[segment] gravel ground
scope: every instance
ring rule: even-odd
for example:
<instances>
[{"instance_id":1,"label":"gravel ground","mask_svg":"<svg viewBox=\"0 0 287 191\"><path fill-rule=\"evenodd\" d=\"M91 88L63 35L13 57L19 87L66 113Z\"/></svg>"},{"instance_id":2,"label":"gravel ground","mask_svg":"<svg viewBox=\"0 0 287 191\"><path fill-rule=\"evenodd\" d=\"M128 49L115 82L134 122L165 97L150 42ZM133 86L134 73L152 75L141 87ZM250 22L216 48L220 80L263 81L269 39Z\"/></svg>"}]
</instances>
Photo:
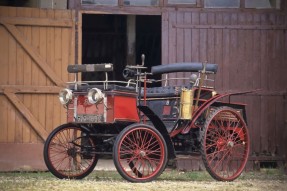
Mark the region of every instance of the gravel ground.
<instances>
[{"instance_id":1,"label":"gravel ground","mask_svg":"<svg viewBox=\"0 0 287 191\"><path fill-rule=\"evenodd\" d=\"M45 173L0 173L0 190L6 191L29 190L33 191L44 190L54 191L67 190L71 191L94 190L104 191L106 190L110 191L131 190L145 191L149 190L154 191L170 191L181 190L204 191L208 190L217 191L244 191L248 190L253 191L287 191L287 176L283 174L280 170L273 170L267 169L260 172L254 172L246 173L236 180L232 182L219 182L214 180L205 172L189 172L167 171L162 174L157 180L149 183L131 183L127 182L120 177L116 171L95 171L83 180L61 180L56 178L47 172Z\"/></svg>"}]
</instances>

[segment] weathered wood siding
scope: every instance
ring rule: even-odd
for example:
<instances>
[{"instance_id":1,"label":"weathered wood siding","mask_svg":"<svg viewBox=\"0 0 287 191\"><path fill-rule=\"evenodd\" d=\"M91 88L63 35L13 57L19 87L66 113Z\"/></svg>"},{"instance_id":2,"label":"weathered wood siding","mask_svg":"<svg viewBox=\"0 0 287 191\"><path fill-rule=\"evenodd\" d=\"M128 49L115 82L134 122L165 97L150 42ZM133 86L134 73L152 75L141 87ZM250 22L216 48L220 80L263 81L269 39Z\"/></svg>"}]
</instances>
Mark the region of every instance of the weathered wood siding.
<instances>
[{"instance_id":1,"label":"weathered wood siding","mask_svg":"<svg viewBox=\"0 0 287 191\"><path fill-rule=\"evenodd\" d=\"M24 8L0 7L0 93L0 144L1 150L4 148L9 149L9 144L15 144L19 143L24 144L29 143L42 144L50 131L60 124L66 121L65 112L63 107L59 103L57 95L59 90L69 78L66 69L67 65L74 62L74 49L73 22L74 14L72 10L67 11L40 9ZM1 161L9 161L9 156L1 155ZM22 156L18 155L18 160L25 155L25 151L22 151ZM34 156L40 156L36 152ZM19 151L14 152L19 154Z\"/></svg>"},{"instance_id":2,"label":"weathered wood siding","mask_svg":"<svg viewBox=\"0 0 287 191\"><path fill-rule=\"evenodd\" d=\"M206 61L219 64L219 70L216 76L216 88L218 92L237 91L243 91L261 89L261 91L251 95L238 96L231 99L233 101L242 102L247 104L247 111L248 123L250 131L251 147L251 156L261 155L283 158L286 153L285 149L287 132L286 125L287 114L286 110L287 70L287 19L286 12L263 11L257 10L249 11L196 9L169 9L162 14L162 60L163 64L179 62ZM184 76L188 77L190 73L177 73L170 77L180 77ZM181 81L174 82L178 84L184 83Z\"/></svg>"},{"instance_id":3,"label":"weathered wood siding","mask_svg":"<svg viewBox=\"0 0 287 191\"><path fill-rule=\"evenodd\" d=\"M80 0L76 0L75 9L80 11L78 18L73 9L64 11L40 9L0 7L0 141L0 153L11 153L0 155L0 170L6 169L10 170L23 164L30 164L40 160L39 168L43 167L42 154L43 142L51 130L65 121L65 111L59 103L57 97L58 91L69 78L66 69L67 65L76 62L81 63L82 44L81 39L81 13L92 14L117 14L162 15L162 64L178 62L204 61L213 62L219 64L219 69L216 79L216 89L221 92L261 89L256 94L233 97L232 101L247 103L247 114L250 133L252 156L270 156L269 158L280 159L287 155L287 151L285 147L287 138L287 104L286 99L287 83L287 3L282 0L283 10L276 10L212 9L173 7L115 7L95 6L81 7ZM31 160L31 154L25 151L34 148L35 157ZM178 73L173 75L179 77L184 76L188 77L190 73ZM74 28L78 29L79 35L75 34ZM79 59L74 55L76 48ZM79 19L77 28L74 21ZM184 81L177 81L181 85ZM12 148L16 152L11 152Z\"/></svg>"}]
</instances>

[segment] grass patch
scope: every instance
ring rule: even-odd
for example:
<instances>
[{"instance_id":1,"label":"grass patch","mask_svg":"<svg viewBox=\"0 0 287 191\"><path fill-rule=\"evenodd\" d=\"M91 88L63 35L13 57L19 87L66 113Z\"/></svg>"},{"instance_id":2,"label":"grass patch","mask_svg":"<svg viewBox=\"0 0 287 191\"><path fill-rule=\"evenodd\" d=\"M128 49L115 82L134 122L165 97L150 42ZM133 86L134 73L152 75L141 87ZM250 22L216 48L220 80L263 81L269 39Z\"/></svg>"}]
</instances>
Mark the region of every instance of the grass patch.
<instances>
[{"instance_id":1,"label":"grass patch","mask_svg":"<svg viewBox=\"0 0 287 191\"><path fill-rule=\"evenodd\" d=\"M0 190L10 191L25 190L31 191L46 190L51 190L55 191L62 190L76 191L85 190L107 190L111 191L130 190L144 191L149 190L159 191L188 190L203 191L210 190L221 191L228 190L232 191L245 190L267 190L269 191L286 190L287 184L287 177L282 170L274 169L263 169L260 171L244 173L236 180L232 182L221 182L213 180L206 171L194 172L185 172L173 170L167 170L159 177L155 181L147 183L130 183L126 181L115 171L95 171L85 178L81 180L62 180L55 177L50 172L37 172L31 173L27 172L7 173L0 173Z\"/></svg>"},{"instance_id":2,"label":"grass patch","mask_svg":"<svg viewBox=\"0 0 287 191\"><path fill-rule=\"evenodd\" d=\"M287 177L283 169L279 169L267 168L263 169L265 168L261 169L259 170L261 171L253 171L246 173L245 171L240 177L240 179L244 179L265 180L271 180L269 181L276 180L286 180Z\"/></svg>"},{"instance_id":3,"label":"grass patch","mask_svg":"<svg viewBox=\"0 0 287 191\"><path fill-rule=\"evenodd\" d=\"M199 171L187 172L183 171L169 170L171 171L168 170L164 171L162 175L157 179L161 180L178 181L213 181L212 177L205 171Z\"/></svg>"},{"instance_id":4,"label":"grass patch","mask_svg":"<svg viewBox=\"0 0 287 191\"><path fill-rule=\"evenodd\" d=\"M94 171L94 172L90 174L90 175L85 178L85 179L89 180L93 180L108 181L122 181L124 180L121 176L117 171Z\"/></svg>"}]
</instances>

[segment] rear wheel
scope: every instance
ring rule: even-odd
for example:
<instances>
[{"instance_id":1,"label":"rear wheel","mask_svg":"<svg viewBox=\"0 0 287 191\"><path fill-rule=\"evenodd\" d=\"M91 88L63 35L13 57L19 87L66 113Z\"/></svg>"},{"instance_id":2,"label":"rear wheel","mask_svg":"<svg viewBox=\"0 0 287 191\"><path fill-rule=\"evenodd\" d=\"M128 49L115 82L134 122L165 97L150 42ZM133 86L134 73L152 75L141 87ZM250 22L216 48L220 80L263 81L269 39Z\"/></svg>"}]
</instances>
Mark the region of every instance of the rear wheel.
<instances>
[{"instance_id":1,"label":"rear wheel","mask_svg":"<svg viewBox=\"0 0 287 191\"><path fill-rule=\"evenodd\" d=\"M73 124L64 124L54 129L48 137L45 143L44 148L44 159L47 167L53 175L59 178L79 179L83 178L92 172L97 163L98 159L94 153L93 155L93 148L95 148L94 142L90 136L79 127Z\"/></svg>"},{"instance_id":2,"label":"rear wheel","mask_svg":"<svg viewBox=\"0 0 287 191\"><path fill-rule=\"evenodd\" d=\"M243 171L245 166L248 159L249 151L249 135L247 127L240 113L233 109L228 107L220 107L211 112L207 118L203 128L203 132L201 135L201 152L202 156L206 169L214 179L221 181L231 181L237 178Z\"/></svg>"},{"instance_id":3,"label":"rear wheel","mask_svg":"<svg viewBox=\"0 0 287 191\"><path fill-rule=\"evenodd\" d=\"M113 153L113 157L114 163L118 171L123 178L131 182L147 182L153 180L161 174L165 167L167 162L167 147L164 139L162 136L154 127L143 124L134 124L127 127L118 135L114 146Z\"/></svg>"}]
</instances>

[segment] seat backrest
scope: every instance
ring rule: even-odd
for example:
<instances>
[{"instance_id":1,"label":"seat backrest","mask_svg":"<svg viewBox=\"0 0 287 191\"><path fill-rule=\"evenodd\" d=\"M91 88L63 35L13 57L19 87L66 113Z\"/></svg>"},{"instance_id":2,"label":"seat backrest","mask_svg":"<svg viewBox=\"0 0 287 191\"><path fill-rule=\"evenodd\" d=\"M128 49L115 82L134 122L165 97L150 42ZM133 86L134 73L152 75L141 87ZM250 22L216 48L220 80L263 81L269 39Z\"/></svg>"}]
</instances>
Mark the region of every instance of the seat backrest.
<instances>
[{"instance_id":1,"label":"seat backrest","mask_svg":"<svg viewBox=\"0 0 287 191\"><path fill-rule=\"evenodd\" d=\"M202 71L204 67L204 63L197 63L194 62L190 63L178 63L162 65L154 66L151 69L151 73L154 74L160 74L176 72L197 72ZM209 72L216 73L218 68L218 66L219 65L215 64L206 63L206 71Z\"/></svg>"},{"instance_id":2,"label":"seat backrest","mask_svg":"<svg viewBox=\"0 0 287 191\"><path fill-rule=\"evenodd\" d=\"M74 65L68 65L67 70L70 73L87 72L109 72L113 71L113 64L109 63L105 63L103 64L90 64Z\"/></svg>"}]
</instances>

